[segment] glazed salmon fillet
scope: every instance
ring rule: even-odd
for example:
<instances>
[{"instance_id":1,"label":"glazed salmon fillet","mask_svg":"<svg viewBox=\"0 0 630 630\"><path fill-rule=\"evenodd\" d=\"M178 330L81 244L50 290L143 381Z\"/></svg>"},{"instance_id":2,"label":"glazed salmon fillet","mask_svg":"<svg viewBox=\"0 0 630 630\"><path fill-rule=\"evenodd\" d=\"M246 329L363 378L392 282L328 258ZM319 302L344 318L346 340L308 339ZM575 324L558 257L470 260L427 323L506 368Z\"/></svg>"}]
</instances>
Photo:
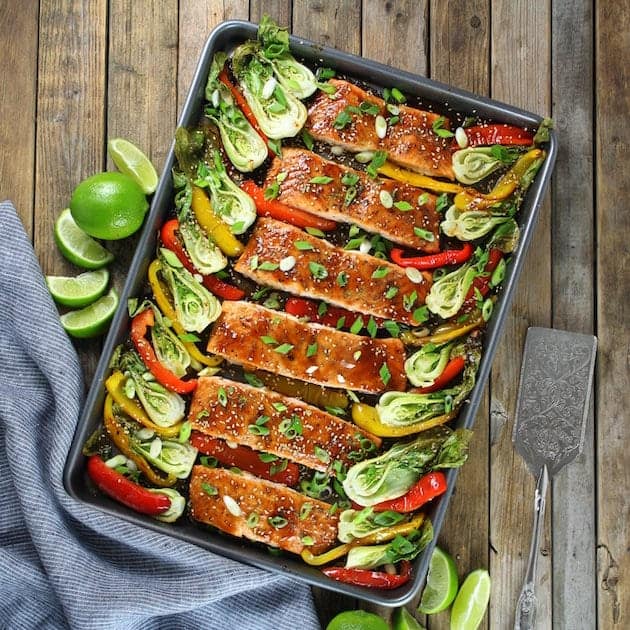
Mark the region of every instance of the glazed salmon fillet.
<instances>
[{"instance_id":1,"label":"glazed salmon fillet","mask_svg":"<svg viewBox=\"0 0 630 630\"><path fill-rule=\"evenodd\" d=\"M401 267L375 257L355 251L348 251L308 234L293 226L271 219L261 218L235 266L236 271L260 284L269 286L301 296L324 300L328 303L361 313L408 324L413 326L419 324L413 318L414 309L422 305L431 284L423 277L419 283L412 282ZM314 277L311 265L319 265L326 273L326 277ZM284 271L277 266L284 258L294 262L293 267Z\"/></svg>"},{"instance_id":2,"label":"glazed salmon fillet","mask_svg":"<svg viewBox=\"0 0 630 630\"><path fill-rule=\"evenodd\" d=\"M257 478L245 473L235 473L225 469L197 465L192 468L189 491L192 518L236 537L243 537L298 554L305 549L304 540L309 536L314 543L306 547L317 555L336 543L338 516L329 513L330 504L305 496L283 485Z\"/></svg>"},{"instance_id":3,"label":"glazed salmon fillet","mask_svg":"<svg viewBox=\"0 0 630 630\"><path fill-rule=\"evenodd\" d=\"M294 398L288 397L263 388L259 388L219 377L201 377L194 392L188 416L192 428L212 437L230 440L258 451L264 451L320 471L326 471L334 461L339 461L350 467L366 448L371 451L370 441L378 448L382 441L351 423Z\"/></svg>"},{"instance_id":4,"label":"glazed salmon fillet","mask_svg":"<svg viewBox=\"0 0 630 630\"><path fill-rule=\"evenodd\" d=\"M352 223L371 233L376 233L391 241L413 248L432 253L439 251L439 217L435 209L436 196L415 187L389 179L369 177L365 172L355 170L324 158L308 150L295 148L285 148L281 158L275 158L266 176L265 187L271 186L279 182L278 200L289 206L303 210L318 216L344 223ZM348 202L347 194L351 188L356 191L356 196ZM313 178L324 178L325 183L315 183Z\"/></svg>"},{"instance_id":5,"label":"glazed salmon fillet","mask_svg":"<svg viewBox=\"0 0 630 630\"><path fill-rule=\"evenodd\" d=\"M333 79L329 82L337 89L334 99L321 91L309 109L306 128L314 139L343 148L352 153L381 150L387 152L388 160L413 171L430 176L455 179L452 164L452 139L439 137L432 128L440 115L399 104L398 122L387 126L385 138L379 138L376 131L374 114L348 112L347 107L360 108L362 103L374 104L385 119L391 118L384 101L347 81ZM340 129L336 128L334 122L345 109L351 121ZM448 129L449 121L445 119L442 127Z\"/></svg>"},{"instance_id":6,"label":"glazed salmon fillet","mask_svg":"<svg viewBox=\"0 0 630 630\"><path fill-rule=\"evenodd\" d=\"M293 316L248 302L226 300L208 341L207 350L247 369L262 369L300 380L311 382L326 386L377 394L388 390L405 391L406 379L404 368L405 354L403 343L398 339L376 339L355 335L317 324L305 323Z\"/></svg>"}]
</instances>

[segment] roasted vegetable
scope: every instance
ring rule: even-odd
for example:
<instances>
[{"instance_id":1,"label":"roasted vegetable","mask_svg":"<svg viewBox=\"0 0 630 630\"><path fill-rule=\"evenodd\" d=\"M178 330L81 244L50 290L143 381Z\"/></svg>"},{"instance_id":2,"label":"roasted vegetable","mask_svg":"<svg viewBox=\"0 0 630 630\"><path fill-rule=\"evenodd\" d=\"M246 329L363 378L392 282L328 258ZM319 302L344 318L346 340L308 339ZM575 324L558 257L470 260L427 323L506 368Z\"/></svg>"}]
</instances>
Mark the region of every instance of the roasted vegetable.
<instances>
[{"instance_id":1,"label":"roasted vegetable","mask_svg":"<svg viewBox=\"0 0 630 630\"><path fill-rule=\"evenodd\" d=\"M340 516L338 528L338 537L341 542L348 543L358 539L362 539L373 533L395 525L406 519L404 515L393 511L385 511L381 513L376 513L372 507L367 507L362 510L347 509L342 512Z\"/></svg>"},{"instance_id":2,"label":"roasted vegetable","mask_svg":"<svg viewBox=\"0 0 630 630\"><path fill-rule=\"evenodd\" d=\"M404 495L396 499L385 501L376 505L372 509L378 514L389 514L393 509L396 514L400 512L405 513L416 511L425 504L445 492L447 488L446 476L440 471L432 471L422 476L410 490Z\"/></svg>"},{"instance_id":3,"label":"roasted vegetable","mask_svg":"<svg viewBox=\"0 0 630 630\"><path fill-rule=\"evenodd\" d=\"M432 285L425 302L428 309L433 313L445 319L452 317L459 311L466 297L468 291L476 275L476 270L472 264L468 263L442 277Z\"/></svg>"},{"instance_id":4,"label":"roasted vegetable","mask_svg":"<svg viewBox=\"0 0 630 630\"><path fill-rule=\"evenodd\" d=\"M510 216L488 210L475 210L461 211L453 204L446 212L444 221L442 221L441 226L442 231L448 236L457 238L464 241L470 241L475 240L484 236L497 226L512 220Z\"/></svg>"},{"instance_id":5,"label":"roasted vegetable","mask_svg":"<svg viewBox=\"0 0 630 630\"><path fill-rule=\"evenodd\" d=\"M155 467L179 479L185 479L190 475L198 450L186 442L182 443L174 440L163 439L153 434L148 429L141 429L134 434L132 440L133 448Z\"/></svg>"},{"instance_id":6,"label":"roasted vegetable","mask_svg":"<svg viewBox=\"0 0 630 630\"><path fill-rule=\"evenodd\" d=\"M186 499L176 490L172 488L165 488L161 489L148 489L150 493L166 495L170 499L171 503L170 508L166 511L154 517L163 522L172 523L176 521L183 513L186 506Z\"/></svg>"},{"instance_id":7,"label":"roasted vegetable","mask_svg":"<svg viewBox=\"0 0 630 630\"><path fill-rule=\"evenodd\" d=\"M396 248L392 248L390 255L393 262L402 267L412 267L419 270L430 270L449 265L460 264L467 261L471 256L473 252L472 246L468 243L465 243L461 249L453 249L447 250L434 254L412 257L405 257L402 249Z\"/></svg>"},{"instance_id":8,"label":"roasted vegetable","mask_svg":"<svg viewBox=\"0 0 630 630\"><path fill-rule=\"evenodd\" d=\"M452 157L452 166L457 180L467 185L473 184L483 179L506 164L501 158L497 156L497 151L492 147L476 147L474 148L466 148L455 152Z\"/></svg>"},{"instance_id":9,"label":"roasted vegetable","mask_svg":"<svg viewBox=\"0 0 630 630\"><path fill-rule=\"evenodd\" d=\"M338 567L327 567L321 570L329 578L345 583L372 588L377 588L385 590L391 590L399 587L407 583L411 578L411 562L404 560L401 563L401 569L399 574L393 574L383 571L374 571L365 569Z\"/></svg>"},{"instance_id":10,"label":"roasted vegetable","mask_svg":"<svg viewBox=\"0 0 630 630\"><path fill-rule=\"evenodd\" d=\"M408 358L405 362L405 371L408 379L415 387L427 387L433 384L437 378L444 370L449 361L451 355L452 343L440 344L442 345L427 344Z\"/></svg>"}]
</instances>

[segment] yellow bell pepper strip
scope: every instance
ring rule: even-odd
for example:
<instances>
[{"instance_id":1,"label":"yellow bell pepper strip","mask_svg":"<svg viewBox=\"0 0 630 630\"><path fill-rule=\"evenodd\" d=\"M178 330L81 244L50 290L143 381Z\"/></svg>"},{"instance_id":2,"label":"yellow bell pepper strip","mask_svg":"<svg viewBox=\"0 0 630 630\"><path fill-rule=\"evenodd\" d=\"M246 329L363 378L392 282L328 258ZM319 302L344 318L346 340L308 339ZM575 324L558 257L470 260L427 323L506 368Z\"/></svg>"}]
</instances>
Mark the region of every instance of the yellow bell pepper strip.
<instances>
[{"instance_id":1,"label":"yellow bell pepper strip","mask_svg":"<svg viewBox=\"0 0 630 630\"><path fill-rule=\"evenodd\" d=\"M357 539L350 543L345 543L319 555L315 555L306 548L301 553L301 558L308 564L314 566L321 566L337 559L347 554L350 549L354 546L360 546L382 543L393 539L399 535L404 536L419 528L422 524L425 518L424 514L419 514L409 521L376 531L364 537Z\"/></svg>"},{"instance_id":2,"label":"yellow bell pepper strip","mask_svg":"<svg viewBox=\"0 0 630 630\"><path fill-rule=\"evenodd\" d=\"M455 194L464 191L464 187L458 184L442 181L401 168L389 162L385 162L382 166L377 169L378 173L407 184L424 189L439 193L444 193Z\"/></svg>"},{"instance_id":3,"label":"yellow bell pepper strip","mask_svg":"<svg viewBox=\"0 0 630 630\"><path fill-rule=\"evenodd\" d=\"M193 185L192 190L192 209L199 224L211 240L213 240L226 256L235 257L241 254L244 248L242 244L233 234L229 226L218 217L214 213L209 199L204 191L200 188Z\"/></svg>"},{"instance_id":4,"label":"yellow bell pepper strip","mask_svg":"<svg viewBox=\"0 0 630 630\"><path fill-rule=\"evenodd\" d=\"M148 279L156 302L163 315L170 320L175 331L180 335L185 335L186 332L177 319L176 313L159 278L158 273L160 269L160 262L156 259L149 265L148 272ZM193 342L183 342L184 346L193 360L201 364L212 367L219 365L222 361L221 357L204 355Z\"/></svg>"},{"instance_id":5,"label":"yellow bell pepper strip","mask_svg":"<svg viewBox=\"0 0 630 630\"><path fill-rule=\"evenodd\" d=\"M108 393L116 404L121 408L124 413L146 427L154 431L162 437L178 437L182 424L181 422L169 427L162 427L155 424L148 416L140 404L135 400L129 399L124 392L124 384L126 379L122 372L115 370L108 378L105 382L105 387Z\"/></svg>"},{"instance_id":6,"label":"yellow bell pepper strip","mask_svg":"<svg viewBox=\"0 0 630 630\"><path fill-rule=\"evenodd\" d=\"M456 414L454 411L427 420L404 426L393 426L385 424L380 420L377 410L373 407L369 405L361 403L355 403L352 408L352 419L357 426L369 432L381 437L392 438L402 437L421 432L426 430L443 424L454 418Z\"/></svg>"},{"instance_id":7,"label":"yellow bell pepper strip","mask_svg":"<svg viewBox=\"0 0 630 630\"><path fill-rule=\"evenodd\" d=\"M472 189L463 190L454 196L454 205L460 210L485 209L500 201L504 200L512 194L518 187L521 179L534 164L545 156L544 150L539 149L532 149L521 156L509 170L501 176L492 190L487 194L482 194Z\"/></svg>"},{"instance_id":8,"label":"yellow bell pepper strip","mask_svg":"<svg viewBox=\"0 0 630 630\"><path fill-rule=\"evenodd\" d=\"M103 420L105 428L118 450L129 459L133 461L151 484L161 487L167 487L172 486L177 482L177 478L171 473L164 477L156 473L146 460L146 459L135 452L130 442L130 438L128 430L122 426L115 415L113 407L113 398L108 394L105 399L104 410L104 416Z\"/></svg>"},{"instance_id":9,"label":"yellow bell pepper strip","mask_svg":"<svg viewBox=\"0 0 630 630\"><path fill-rule=\"evenodd\" d=\"M431 335L419 336L412 331L406 331L402 333L400 337L403 343L408 346L422 346L430 343L438 345L448 342L463 336L482 325L484 321L480 311L475 311L471 316L470 320L464 323L450 323L444 324L436 328Z\"/></svg>"}]
</instances>

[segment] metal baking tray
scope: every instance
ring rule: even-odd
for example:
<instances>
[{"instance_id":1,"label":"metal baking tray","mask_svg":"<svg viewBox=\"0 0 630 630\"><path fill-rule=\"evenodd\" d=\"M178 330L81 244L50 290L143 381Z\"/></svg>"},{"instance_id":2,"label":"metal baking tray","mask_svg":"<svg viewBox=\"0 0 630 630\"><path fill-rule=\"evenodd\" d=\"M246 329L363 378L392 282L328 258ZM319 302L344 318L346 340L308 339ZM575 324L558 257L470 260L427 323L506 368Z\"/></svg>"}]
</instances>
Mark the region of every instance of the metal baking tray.
<instances>
[{"instance_id":1,"label":"metal baking tray","mask_svg":"<svg viewBox=\"0 0 630 630\"><path fill-rule=\"evenodd\" d=\"M143 527L196 544L208 550L239 561L288 576L306 583L386 606L400 606L412 599L424 582L431 554L439 533L457 476L457 470L448 471L448 491L433 503L428 513L435 530L434 542L414 561L414 578L404 586L392 591L374 590L345 584L328 579L316 568L308 566L296 557L272 556L262 546L211 531L183 517L180 523L166 524L138 514L115 502L96 490L87 477L82 445L101 422L104 397L104 382L109 373L108 364L114 348L127 337L129 320L127 309L127 299L142 294L146 285L147 267L155 252L158 230L172 209L173 189L170 172L174 162L174 151L171 147L122 292L119 306L104 344L101 357L79 421L65 467L63 481L67 492L79 501ZM345 75L376 87L396 86L407 94L419 96L424 103L434 104L437 110L451 110L499 122L534 127L540 123L541 116L406 72L292 36L291 44L294 54L308 63L330 67ZM557 152L557 140L552 131L546 159L527 193L517 217L521 230L520 245L512 257L494 314L486 330L483 355L475 388L452 427L472 427L499 340L533 232L544 193L549 183ZM213 30L205 44L178 125L196 124L202 110L205 84L214 52L221 50L229 52L245 40L256 38L257 24L241 21L226 21Z\"/></svg>"}]
</instances>

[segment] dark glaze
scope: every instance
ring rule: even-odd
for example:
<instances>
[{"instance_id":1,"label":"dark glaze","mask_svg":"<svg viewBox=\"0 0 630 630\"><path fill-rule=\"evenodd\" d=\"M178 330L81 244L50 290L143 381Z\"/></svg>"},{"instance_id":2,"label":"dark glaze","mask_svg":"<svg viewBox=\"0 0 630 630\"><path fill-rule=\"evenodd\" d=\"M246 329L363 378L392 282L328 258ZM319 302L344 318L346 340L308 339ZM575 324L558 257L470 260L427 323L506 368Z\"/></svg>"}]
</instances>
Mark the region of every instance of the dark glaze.
<instances>
[{"instance_id":1,"label":"dark glaze","mask_svg":"<svg viewBox=\"0 0 630 630\"><path fill-rule=\"evenodd\" d=\"M361 438L367 438L379 447L381 443L380 439L361 430L353 424L294 398L284 396L272 391L217 377L200 378L192 400L188 418L193 429L214 437L230 440L258 451L264 451L320 471L326 471L336 459L350 467L356 460L348 457L348 453L361 451ZM295 416L299 419L303 434L289 438L278 429L284 419L292 420ZM257 435L249 431L249 424L254 425L260 416L266 416L270 419L263 425L269 430L269 435ZM316 446L328 453L329 461L323 461L315 453ZM224 406L219 398L221 389L225 395ZM287 408L279 412L280 404Z\"/></svg>"},{"instance_id":2,"label":"dark glaze","mask_svg":"<svg viewBox=\"0 0 630 630\"><path fill-rule=\"evenodd\" d=\"M267 174L264 186L271 186L280 172L288 174L280 186L279 200L287 205L336 221L355 224L369 232L380 234L388 240L431 253L439 251L439 217L435 210L435 196L418 188L389 179L371 178L363 171L358 171L325 159L307 150L286 148L281 158L275 158ZM355 174L359 179L356 198L346 206L344 202L348 187L340 183L345 172ZM396 207L386 208L378 197L381 190L389 192L395 201L407 201L413 208L408 211L400 211ZM433 233L433 241L427 241L414 234L414 226ZM333 179L328 184L314 184L309 181L315 176L327 176ZM421 195L426 195L426 203L419 207L418 200Z\"/></svg>"},{"instance_id":3,"label":"dark glaze","mask_svg":"<svg viewBox=\"0 0 630 630\"><path fill-rule=\"evenodd\" d=\"M397 339L374 339L343 332L321 325L304 323L295 317L248 302L232 302L224 301L221 315L215 323L208 342L207 351L225 358L248 369L262 369L286 376L335 388L348 389L368 393L381 393L389 390L404 391L407 385L404 368L405 353L403 343ZM294 347L286 354L276 353L274 344L265 344L260 338L264 336L272 337L280 344L289 343ZM378 371L386 364L391 376L390 382L384 383ZM306 357L308 346L317 342L317 353L311 357ZM361 353L357 359L354 355L357 351Z\"/></svg>"},{"instance_id":4,"label":"dark glaze","mask_svg":"<svg viewBox=\"0 0 630 630\"><path fill-rule=\"evenodd\" d=\"M375 116L368 114L351 114L353 120L342 129L336 129L333 124L339 113L349 106L358 107L364 100L375 104L380 108L380 113L386 120L392 115L386 110L385 101L348 82L334 79L329 82L337 88L335 98L331 98L323 92L319 93L310 108L306 128L314 139L343 147L352 152L383 150L387 152L390 161L409 169L429 176L455 179L451 161L453 150L452 138L440 138L431 128L440 115L402 105L398 106L400 110L398 124L388 125L386 136L382 139L377 136L374 123ZM442 127L449 129L449 122L446 118Z\"/></svg>"},{"instance_id":5,"label":"dark glaze","mask_svg":"<svg viewBox=\"0 0 630 630\"><path fill-rule=\"evenodd\" d=\"M194 466L190 480L190 501L192 518L217 528L236 537L243 537L298 554L305 548L302 538L309 535L315 543L307 548L317 555L331 547L336 541L338 517L329 513L330 505L299 493L283 485L253 477L245 473L237 474L225 469L198 466ZM235 500L243 514L237 517L229 511L224 501L226 495ZM287 524L281 528L274 528L268 521L274 517L286 518ZM252 513L258 514L258 523L250 527L246 521ZM300 512L305 504L310 504L309 517L300 519ZM217 494L209 495L203 487L217 489Z\"/></svg>"},{"instance_id":6,"label":"dark glaze","mask_svg":"<svg viewBox=\"0 0 630 630\"><path fill-rule=\"evenodd\" d=\"M272 219L261 218L235 266L236 271L259 283L302 296L315 298L360 313L393 320L414 326L419 324L412 317L412 311L423 303L431 284L423 278L421 283L413 283L399 266L372 256L355 251L347 251L289 225ZM289 271L252 269L251 260L257 255L259 264L267 261L277 263L289 255L295 257L295 265ZM309 262L322 263L329 275L322 279L315 279L309 268ZM415 290L418 297L410 312L404 308L404 295L412 295ZM304 241L312 244L313 250L299 250L295 245L295 241ZM340 272L347 274L347 284L343 287L336 281ZM384 294L392 287L398 288L398 292L393 298L387 299ZM373 278L374 271L388 269L387 276ZM367 325L368 316L362 319Z\"/></svg>"}]
</instances>

